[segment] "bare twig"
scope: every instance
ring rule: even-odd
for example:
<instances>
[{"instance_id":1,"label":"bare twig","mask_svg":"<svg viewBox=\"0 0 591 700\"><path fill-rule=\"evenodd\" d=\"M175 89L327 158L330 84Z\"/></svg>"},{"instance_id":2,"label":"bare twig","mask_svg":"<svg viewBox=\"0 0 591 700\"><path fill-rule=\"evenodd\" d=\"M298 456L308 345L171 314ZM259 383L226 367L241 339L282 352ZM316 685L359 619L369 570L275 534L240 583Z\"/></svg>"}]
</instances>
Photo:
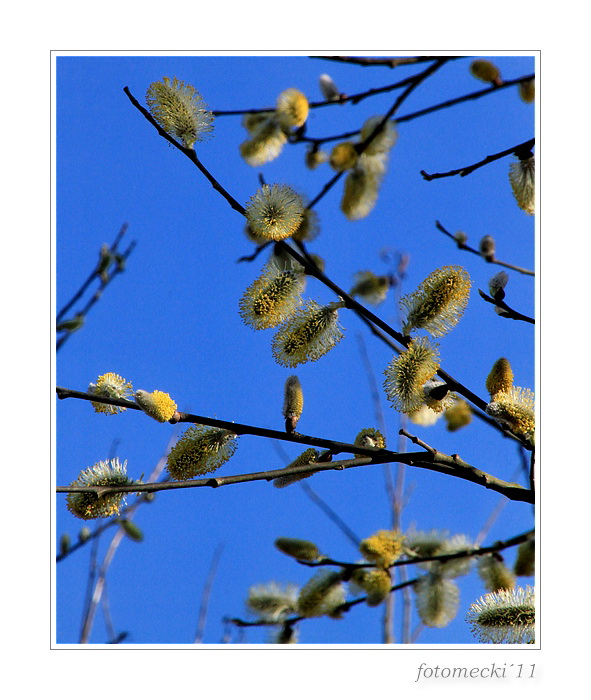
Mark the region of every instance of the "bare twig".
<instances>
[{"instance_id":1,"label":"bare twig","mask_svg":"<svg viewBox=\"0 0 591 700\"><path fill-rule=\"evenodd\" d=\"M508 155L528 151L534 146L535 140L534 138L498 153L491 155L476 163L446 172L442 173L429 174L422 170L420 172L424 179L428 181L435 179L459 175L463 177L467 176L477 169Z\"/></svg>"},{"instance_id":2,"label":"bare twig","mask_svg":"<svg viewBox=\"0 0 591 700\"><path fill-rule=\"evenodd\" d=\"M110 248L106 243L101 249L98 263L78 290L57 314L56 321L56 332L62 334L56 342L56 351L58 351L73 333L81 327L90 310L100 299L104 291L113 280L125 270L125 263L136 245L136 241L132 241L123 254L118 251L119 242L127 231L128 225L124 223ZM72 319L64 320L66 314L84 295L90 286L95 280L99 280L99 286L83 307L75 315Z\"/></svg>"},{"instance_id":3,"label":"bare twig","mask_svg":"<svg viewBox=\"0 0 591 700\"><path fill-rule=\"evenodd\" d=\"M207 618L207 614L212 587L223 548L223 545L220 544L216 549L212 558L208 575L203 589L200 608L199 612L197 629L194 643L198 644L202 643Z\"/></svg>"}]
</instances>

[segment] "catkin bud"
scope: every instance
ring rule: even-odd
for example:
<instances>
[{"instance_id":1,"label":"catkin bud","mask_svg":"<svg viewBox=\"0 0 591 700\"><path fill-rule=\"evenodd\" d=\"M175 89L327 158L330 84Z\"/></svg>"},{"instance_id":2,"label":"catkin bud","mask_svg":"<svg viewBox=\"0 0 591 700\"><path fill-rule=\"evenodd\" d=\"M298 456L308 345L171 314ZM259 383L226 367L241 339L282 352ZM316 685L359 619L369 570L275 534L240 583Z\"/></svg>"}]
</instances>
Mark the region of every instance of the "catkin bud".
<instances>
[{"instance_id":1,"label":"catkin bud","mask_svg":"<svg viewBox=\"0 0 591 700\"><path fill-rule=\"evenodd\" d=\"M530 157L519 160L510 164L509 177L514 196L520 208L528 214L533 215L535 212L535 156L531 155Z\"/></svg>"},{"instance_id":2,"label":"catkin bud","mask_svg":"<svg viewBox=\"0 0 591 700\"><path fill-rule=\"evenodd\" d=\"M313 448L308 448L285 468L286 471L292 468L310 464L319 460L320 454L318 451ZM301 472L278 477L272 481L276 488L283 488L291 484L301 480L307 478L316 473L313 469L309 471Z\"/></svg>"},{"instance_id":3,"label":"catkin bud","mask_svg":"<svg viewBox=\"0 0 591 700\"><path fill-rule=\"evenodd\" d=\"M502 556L496 553L483 555L478 561L478 572L487 590L492 592L500 590L508 590L514 588L515 584L515 576L505 564Z\"/></svg>"},{"instance_id":4,"label":"catkin bud","mask_svg":"<svg viewBox=\"0 0 591 700\"><path fill-rule=\"evenodd\" d=\"M289 88L281 93L277 100L276 114L279 122L284 129L288 130L294 127L301 127L305 122L308 116L309 110L309 104L305 95L300 91L295 88Z\"/></svg>"},{"instance_id":5,"label":"catkin bud","mask_svg":"<svg viewBox=\"0 0 591 700\"><path fill-rule=\"evenodd\" d=\"M340 172L353 168L357 162L358 156L357 150L352 142L341 142L334 146L329 157L329 161L330 165L335 171Z\"/></svg>"},{"instance_id":6,"label":"catkin bud","mask_svg":"<svg viewBox=\"0 0 591 700\"><path fill-rule=\"evenodd\" d=\"M339 343L344 336L338 323L338 310L344 306L344 302L334 302L324 306L319 306L314 300L309 300L304 307L299 309L280 326L272 341L272 352L278 364L287 367L294 367L299 364L317 360L328 352Z\"/></svg>"},{"instance_id":7,"label":"catkin bud","mask_svg":"<svg viewBox=\"0 0 591 700\"><path fill-rule=\"evenodd\" d=\"M122 529L128 537L134 541L139 542L143 541L144 537L142 530L133 522L129 520L125 519L119 523Z\"/></svg>"},{"instance_id":8,"label":"catkin bud","mask_svg":"<svg viewBox=\"0 0 591 700\"><path fill-rule=\"evenodd\" d=\"M60 539L60 553L63 557L70 549L71 541L70 537L68 533L64 533Z\"/></svg>"},{"instance_id":9,"label":"catkin bud","mask_svg":"<svg viewBox=\"0 0 591 700\"><path fill-rule=\"evenodd\" d=\"M193 149L196 141L201 140L213 129L213 114L207 110L200 94L193 86L180 81L176 77L171 80L165 76L162 81L154 82L149 86L146 96L146 100L153 117L167 133L180 139L186 148Z\"/></svg>"},{"instance_id":10,"label":"catkin bud","mask_svg":"<svg viewBox=\"0 0 591 700\"><path fill-rule=\"evenodd\" d=\"M372 428L368 428L360 431L354 440L354 444L363 447L379 449L384 449L386 446L385 438L379 430Z\"/></svg>"},{"instance_id":11,"label":"catkin bud","mask_svg":"<svg viewBox=\"0 0 591 700\"><path fill-rule=\"evenodd\" d=\"M275 546L282 552L298 560L313 562L323 558L318 548L313 542L294 538L280 537L275 540Z\"/></svg>"},{"instance_id":12,"label":"catkin bud","mask_svg":"<svg viewBox=\"0 0 591 700\"><path fill-rule=\"evenodd\" d=\"M341 94L336 85L332 79L328 74L322 74L319 79L320 90L327 101L335 101L339 100Z\"/></svg>"},{"instance_id":13,"label":"catkin bud","mask_svg":"<svg viewBox=\"0 0 591 700\"><path fill-rule=\"evenodd\" d=\"M489 235L485 235L480 241L479 247L480 253L484 257L487 262L492 262L495 258L496 246L495 241L493 237Z\"/></svg>"},{"instance_id":14,"label":"catkin bud","mask_svg":"<svg viewBox=\"0 0 591 700\"><path fill-rule=\"evenodd\" d=\"M500 271L491 278L488 283L490 295L496 301L501 301L504 299L505 295L504 289L508 282L509 278L508 274L504 271Z\"/></svg>"},{"instance_id":15,"label":"catkin bud","mask_svg":"<svg viewBox=\"0 0 591 700\"><path fill-rule=\"evenodd\" d=\"M502 81L500 76L500 72L497 66L491 62L486 60L474 60L470 66L470 71L473 76L485 82L490 82L497 85L502 84Z\"/></svg>"},{"instance_id":16,"label":"catkin bud","mask_svg":"<svg viewBox=\"0 0 591 700\"><path fill-rule=\"evenodd\" d=\"M447 430L453 432L469 424L472 419L472 410L469 404L465 400L456 398L453 404L445 411L444 415L447 425Z\"/></svg>"},{"instance_id":17,"label":"catkin bud","mask_svg":"<svg viewBox=\"0 0 591 700\"><path fill-rule=\"evenodd\" d=\"M172 478L179 480L186 480L216 470L231 458L236 449L236 441L237 435L227 430L219 428L212 428L196 424L188 428L181 436L168 455L167 468Z\"/></svg>"},{"instance_id":18,"label":"catkin bud","mask_svg":"<svg viewBox=\"0 0 591 700\"><path fill-rule=\"evenodd\" d=\"M514 572L516 576L533 576L535 573L535 540L532 539L520 545L517 552L516 560L514 566Z\"/></svg>"},{"instance_id":19,"label":"catkin bud","mask_svg":"<svg viewBox=\"0 0 591 700\"><path fill-rule=\"evenodd\" d=\"M413 586L416 596L417 610L422 621L426 626L438 628L444 627L456 616L459 603L459 587L452 581L435 573L430 573L419 579Z\"/></svg>"},{"instance_id":20,"label":"catkin bud","mask_svg":"<svg viewBox=\"0 0 591 700\"><path fill-rule=\"evenodd\" d=\"M284 392L283 415L285 419L286 430L289 434L295 432L295 429L303 410L304 400L302 387L299 379L296 375L292 375L286 380Z\"/></svg>"},{"instance_id":21,"label":"catkin bud","mask_svg":"<svg viewBox=\"0 0 591 700\"><path fill-rule=\"evenodd\" d=\"M516 434L523 437L533 444L535 437L535 427L534 394L530 389L518 387L512 387L507 391L497 392L485 409L486 413L502 424L506 425Z\"/></svg>"},{"instance_id":22,"label":"catkin bud","mask_svg":"<svg viewBox=\"0 0 591 700\"><path fill-rule=\"evenodd\" d=\"M466 619L471 625L473 634L478 637L480 642L522 644L533 643L535 636L535 606L534 589L528 585L525 589L520 587L512 590L503 590L486 594L470 606Z\"/></svg>"},{"instance_id":23,"label":"catkin bud","mask_svg":"<svg viewBox=\"0 0 591 700\"><path fill-rule=\"evenodd\" d=\"M264 184L252 197L246 208L246 217L252 231L257 236L269 241L283 240L293 234L298 228L302 220L304 207L301 197L290 186L275 184L271 186Z\"/></svg>"},{"instance_id":24,"label":"catkin bud","mask_svg":"<svg viewBox=\"0 0 591 700\"><path fill-rule=\"evenodd\" d=\"M531 80L523 81L519 83L519 94L522 100L527 103L531 103L535 101L535 80L533 79Z\"/></svg>"},{"instance_id":25,"label":"catkin bud","mask_svg":"<svg viewBox=\"0 0 591 700\"><path fill-rule=\"evenodd\" d=\"M319 617L325 615L338 618L337 608L345 602L345 594L340 573L333 571L325 571L317 574L301 589L297 604L298 612L305 617Z\"/></svg>"},{"instance_id":26,"label":"catkin bud","mask_svg":"<svg viewBox=\"0 0 591 700\"><path fill-rule=\"evenodd\" d=\"M456 325L463 314L468 302L471 284L468 272L460 266L445 266L433 271L419 286L416 291L402 298L399 304L407 310L407 319L403 327L403 334L408 335L412 329L425 329L435 337L443 336Z\"/></svg>"}]
</instances>

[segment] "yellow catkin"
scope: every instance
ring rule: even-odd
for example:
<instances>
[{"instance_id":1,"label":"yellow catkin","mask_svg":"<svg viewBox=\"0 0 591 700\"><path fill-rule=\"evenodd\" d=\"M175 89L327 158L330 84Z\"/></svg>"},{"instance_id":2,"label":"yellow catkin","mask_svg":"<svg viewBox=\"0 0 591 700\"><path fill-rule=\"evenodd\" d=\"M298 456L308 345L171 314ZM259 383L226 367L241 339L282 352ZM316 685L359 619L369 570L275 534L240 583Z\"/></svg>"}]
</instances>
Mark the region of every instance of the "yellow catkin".
<instances>
[{"instance_id":1,"label":"yellow catkin","mask_svg":"<svg viewBox=\"0 0 591 700\"><path fill-rule=\"evenodd\" d=\"M514 375L509 361L505 358L501 356L494 364L486 380L486 388L492 399L498 392L508 392L513 385Z\"/></svg>"},{"instance_id":2,"label":"yellow catkin","mask_svg":"<svg viewBox=\"0 0 591 700\"><path fill-rule=\"evenodd\" d=\"M385 569L376 569L358 568L353 573L351 579L351 583L356 587L364 591L367 595L366 602L368 606L373 607L382 603L387 597L390 592L392 585L390 574Z\"/></svg>"},{"instance_id":3,"label":"yellow catkin","mask_svg":"<svg viewBox=\"0 0 591 700\"><path fill-rule=\"evenodd\" d=\"M437 348L426 338L416 338L411 341L407 349L394 358L384 372L385 376L384 387L387 396L396 410L406 413L411 413L420 409L424 402L423 385L432 378L439 368L439 356Z\"/></svg>"},{"instance_id":4,"label":"yellow catkin","mask_svg":"<svg viewBox=\"0 0 591 700\"><path fill-rule=\"evenodd\" d=\"M386 568L392 565L399 557L403 551L403 547L404 537L401 533L390 530L380 530L373 535L361 541L359 547L360 552L367 560L372 562L382 568Z\"/></svg>"},{"instance_id":5,"label":"yellow catkin","mask_svg":"<svg viewBox=\"0 0 591 700\"><path fill-rule=\"evenodd\" d=\"M329 160L330 165L335 171L340 172L353 168L358 160L358 153L353 143L348 141L336 144L330 153Z\"/></svg>"},{"instance_id":6,"label":"yellow catkin","mask_svg":"<svg viewBox=\"0 0 591 700\"><path fill-rule=\"evenodd\" d=\"M236 434L224 429L207 427L200 425L193 425L183 433L168 455L167 468L173 479L182 480L192 479L196 476L215 471L227 461L234 454L236 447Z\"/></svg>"},{"instance_id":7,"label":"yellow catkin","mask_svg":"<svg viewBox=\"0 0 591 700\"><path fill-rule=\"evenodd\" d=\"M471 281L468 272L460 266L444 266L433 271L414 292L402 298L400 302L401 306L406 309L407 319L403 327L403 332L407 335L414 329L425 329L435 337L439 337L444 335L455 326L463 314L469 299Z\"/></svg>"},{"instance_id":8,"label":"yellow catkin","mask_svg":"<svg viewBox=\"0 0 591 700\"><path fill-rule=\"evenodd\" d=\"M137 390L134 395L136 402L145 413L159 422L164 422L169 421L177 410L177 405L167 393L157 390L151 393L143 390Z\"/></svg>"},{"instance_id":9,"label":"yellow catkin","mask_svg":"<svg viewBox=\"0 0 591 700\"><path fill-rule=\"evenodd\" d=\"M279 121L284 128L299 127L304 124L308 116L309 110L309 106L307 98L302 92L295 88L288 88L281 93L277 99L276 112Z\"/></svg>"},{"instance_id":10,"label":"yellow catkin","mask_svg":"<svg viewBox=\"0 0 591 700\"><path fill-rule=\"evenodd\" d=\"M464 427L470 423L472 419L472 410L469 404L465 400L456 398L452 406L445 411L444 415L447 425L447 430L453 432Z\"/></svg>"}]
</instances>

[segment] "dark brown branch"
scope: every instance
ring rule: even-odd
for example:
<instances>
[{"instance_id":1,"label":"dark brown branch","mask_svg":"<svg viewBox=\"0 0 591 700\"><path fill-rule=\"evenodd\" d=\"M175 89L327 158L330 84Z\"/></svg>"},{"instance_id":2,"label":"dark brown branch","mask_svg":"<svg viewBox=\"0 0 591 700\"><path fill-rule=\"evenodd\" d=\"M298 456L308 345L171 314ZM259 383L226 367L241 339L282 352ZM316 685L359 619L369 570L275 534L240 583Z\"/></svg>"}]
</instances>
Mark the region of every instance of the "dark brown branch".
<instances>
[{"instance_id":1,"label":"dark brown branch","mask_svg":"<svg viewBox=\"0 0 591 700\"><path fill-rule=\"evenodd\" d=\"M454 241L459 249L468 251L476 255L484 260L488 263L496 264L520 273L526 275L535 276L535 272L531 270L498 260L495 256L485 258L480 252L479 250L473 248L465 243L458 241L454 235L445 229L441 223L437 220L435 223L436 227L443 233Z\"/></svg>"},{"instance_id":2,"label":"dark brown branch","mask_svg":"<svg viewBox=\"0 0 591 700\"><path fill-rule=\"evenodd\" d=\"M346 306L364 317L391 337L407 347L410 339L397 332L354 299L329 279L308 259L297 252L283 241L278 241L277 246L284 250L304 266L306 273L314 276L340 296L345 302ZM162 136L189 157L207 177L215 189L219 191L235 210L244 215L245 211L221 186L209 172L201 165L192 149L186 149L169 136L143 107L135 99L126 87L125 91L132 103L158 131ZM414 78L411 84L398 98L392 107L384 117L381 123L360 146L360 153L379 132L380 126L384 125L411 92L425 79L443 65L445 59L441 59ZM451 390L461 394L479 408L485 410L487 403L475 394L449 375L440 369L437 374L445 381L450 384ZM313 203L309 203L308 208L312 207ZM337 182L335 178L330 182Z\"/></svg>"},{"instance_id":3,"label":"dark brown branch","mask_svg":"<svg viewBox=\"0 0 591 700\"><path fill-rule=\"evenodd\" d=\"M478 162L471 165L462 167L457 169L442 173L428 174L423 170L419 171L425 180L430 181L435 179L459 175L463 177L467 176L477 169L506 156L516 153L521 153L532 149L536 140L532 138L526 142L489 156Z\"/></svg>"},{"instance_id":4,"label":"dark brown branch","mask_svg":"<svg viewBox=\"0 0 591 700\"><path fill-rule=\"evenodd\" d=\"M234 210L245 216L245 210L221 185L211 174L200 161L195 153L194 149L186 148L169 135L158 123L146 109L139 103L126 85L123 90L131 102L156 129L161 136L180 151L193 162L210 183L214 189L222 195Z\"/></svg>"},{"instance_id":5,"label":"dark brown branch","mask_svg":"<svg viewBox=\"0 0 591 700\"><path fill-rule=\"evenodd\" d=\"M464 57L462 56L425 56L409 57L387 58L365 57L337 56L310 56L310 58L351 64L365 67L370 66L382 66L391 68L395 68L401 65L416 64L441 59L452 60Z\"/></svg>"},{"instance_id":6,"label":"dark brown branch","mask_svg":"<svg viewBox=\"0 0 591 700\"><path fill-rule=\"evenodd\" d=\"M432 74L442 66L447 60L445 57L437 60L425 70L413 77L406 88L398 97L381 121L367 138L355 148L360 155L368 147L373 140L379 134L386 122L392 118L399 108L413 91ZM343 174L343 171L334 176L323 188L319 194L311 201L308 207L311 208L330 190Z\"/></svg>"},{"instance_id":7,"label":"dark brown branch","mask_svg":"<svg viewBox=\"0 0 591 700\"><path fill-rule=\"evenodd\" d=\"M397 123L402 123L425 115L443 109L459 104L466 101L479 98L500 90L531 80L535 78L535 74L530 74L513 80L505 81L498 85L496 85L455 98L451 99L424 109L397 118Z\"/></svg>"},{"instance_id":8,"label":"dark brown branch","mask_svg":"<svg viewBox=\"0 0 591 700\"><path fill-rule=\"evenodd\" d=\"M92 308L100 299L104 291L113 280L124 271L126 261L137 243L133 240L123 253L118 252L118 246L129 225L125 222L119 231L113 243L109 248L106 244L101 250L98 263L78 290L59 312L56 318L56 333L63 333L56 342L56 351L58 351L73 333L80 328L86 317ZM80 321L73 325L63 320L64 316L85 293L94 280L99 280L99 286L84 306L75 315L73 321Z\"/></svg>"},{"instance_id":9,"label":"dark brown branch","mask_svg":"<svg viewBox=\"0 0 591 700\"><path fill-rule=\"evenodd\" d=\"M486 301L503 310L499 315L505 318L509 318L515 320L519 320L527 322L531 324L535 324L535 319L520 313L521 312L516 311L510 307L502 300L496 300L483 292L482 290L478 289L480 296Z\"/></svg>"},{"instance_id":10,"label":"dark brown branch","mask_svg":"<svg viewBox=\"0 0 591 700\"><path fill-rule=\"evenodd\" d=\"M503 481L468 464L455 455L450 456L436 451L396 453L385 449L368 448L349 443L297 434L290 434L274 430L186 413L177 412L169 423L188 422L217 427L231 431L238 435L246 434L327 448L334 454L347 453L358 455L353 459L313 463L313 471L337 470L369 465L396 462L407 464L467 480L503 494L512 500L533 503L534 494L518 484ZM94 492L98 495L113 492L129 493L134 492L151 492L184 488L209 487L217 488L224 485L264 480L268 481L291 474L300 474L310 472L310 464L286 468L248 474L152 484L137 484L119 487L56 487L59 493L80 492ZM57 394L60 399L75 398L142 410L133 402L122 399L112 399L58 387Z\"/></svg>"}]
</instances>

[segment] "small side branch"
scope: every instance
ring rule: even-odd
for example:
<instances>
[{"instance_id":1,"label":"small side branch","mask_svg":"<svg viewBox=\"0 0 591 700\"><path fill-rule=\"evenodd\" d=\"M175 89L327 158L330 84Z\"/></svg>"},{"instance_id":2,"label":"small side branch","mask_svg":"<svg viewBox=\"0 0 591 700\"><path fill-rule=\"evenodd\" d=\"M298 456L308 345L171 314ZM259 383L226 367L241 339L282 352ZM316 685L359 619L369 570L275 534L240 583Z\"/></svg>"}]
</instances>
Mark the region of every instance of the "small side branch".
<instances>
[{"instance_id":1,"label":"small side branch","mask_svg":"<svg viewBox=\"0 0 591 700\"><path fill-rule=\"evenodd\" d=\"M520 313L510 307L502 300L496 300L483 292L482 290L478 289L479 295L487 302L503 310L499 315L505 318L511 318L509 319L524 321L531 324L535 324L535 319Z\"/></svg>"},{"instance_id":2,"label":"small side branch","mask_svg":"<svg viewBox=\"0 0 591 700\"><path fill-rule=\"evenodd\" d=\"M499 260L495 256L483 257L479 250L475 249L463 242L458 240L454 235L444 228L440 221L436 220L435 224L437 229L454 241L459 249L473 253L488 263L496 264L528 276L535 276L535 272L531 270L521 267Z\"/></svg>"},{"instance_id":3,"label":"small side branch","mask_svg":"<svg viewBox=\"0 0 591 700\"><path fill-rule=\"evenodd\" d=\"M470 174L477 169L506 156L515 153L520 153L531 150L536 140L532 138L528 141L495 154L491 155L476 163L443 173L439 173L429 174L423 170L419 171L425 180L430 181L436 179L458 175L464 177Z\"/></svg>"}]
</instances>

